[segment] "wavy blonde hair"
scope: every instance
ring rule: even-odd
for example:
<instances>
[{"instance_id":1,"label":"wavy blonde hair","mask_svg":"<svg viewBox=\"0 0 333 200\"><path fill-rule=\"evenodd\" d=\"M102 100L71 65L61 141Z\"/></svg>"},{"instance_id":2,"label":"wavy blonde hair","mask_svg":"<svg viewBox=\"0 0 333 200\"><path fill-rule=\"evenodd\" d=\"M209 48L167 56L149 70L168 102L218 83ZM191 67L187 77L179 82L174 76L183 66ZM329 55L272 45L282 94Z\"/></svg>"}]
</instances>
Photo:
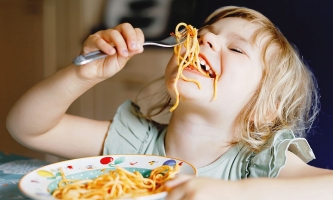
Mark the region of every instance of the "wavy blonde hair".
<instances>
[{"instance_id":1,"label":"wavy blonde hair","mask_svg":"<svg viewBox=\"0 0 333 200\"><path fill-rule=\"evenodd\" d=\"M319 111L319 96L317 92L317 85L316 80L308 67L301 58L297 49L291 45L280 31L270 20L260 13L254 10L245 7L227 6L219 9L212 13L205 21L204 26L212 24L221 19L229 17L236 17L244 19L259 26L252 38L253 43L260 41L262 46L261 53L261 59L263 66L263 75L259 86L252 98L242 110L238 116L236 123L237 133L239 133L240 140L243 141L255 150L259 150L276 131L283 129L291 129L297 137L305 137L306 132L310 129Z\"/></svg>"},{"instance_id":2,"label":"wavy blonde hair","mask_svg":"<svg viewBox=\"0 0 333 200\"><path fill-rule=\"evenodd\" d=\"M249 8L233 6L228 6L215 10L205 21L203 26L210 25L224 18L233 17L241 18L258 25L259 28L256 30L252 38L252 43L260 42L261 48L261 59L263 67L263 75L259 86L255 93L239 114L236 121L236 133L239 137L239 141L243 141L250 147L255 150L259 150L276 131L283 129L291 129L297 137L305 137L306 132L310 129L319 111L319 99L316 81L312 73L307 66L302 60L296 48L292 46L280 31L270 20L260 13ZM152 107L151 111L159 107L159 111L154 114L159 113L171 105L171 100L169 96L164 104Z\"/></svg>"}]
</instances>

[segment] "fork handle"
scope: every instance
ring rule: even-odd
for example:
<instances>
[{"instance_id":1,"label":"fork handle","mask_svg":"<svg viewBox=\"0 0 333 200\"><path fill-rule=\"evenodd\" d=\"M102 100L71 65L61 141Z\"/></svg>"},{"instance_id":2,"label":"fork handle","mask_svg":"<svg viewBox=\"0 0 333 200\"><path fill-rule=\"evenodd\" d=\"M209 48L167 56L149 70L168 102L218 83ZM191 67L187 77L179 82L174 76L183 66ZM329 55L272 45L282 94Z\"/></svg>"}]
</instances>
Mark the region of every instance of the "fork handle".
<instances>
[{"instance_id":1,"label":"fork handle","mask_svg":"<svg viewBox=\"0 0 333 200\"><path fill-rule=\"evenodd\" d=\"M92 61L107 57L108 55L103 52L99 50L88 53L89 54L84 55L83 54L76 57L73 61L74 64L80 66L78 65L83 65L87 63L92 62ZM143 43L143 46L148 45L165 46L163 45L159 45L153 42L149 42L147 41Z\"/></svg>"},{"instance_id":2,"label":"fork handle","mask_svg":"<svg viewBox=\"0 0 333 200\"><path fill-rule=\"evenodd\" d=\"M99 50L95 51L89 53L85 55L80 55L76 57L73 61L74 64L80 66L78 65L83 65L87 63L91 62L95 60L107 57L108 55L103 52Z\"/></svg>"}]
</instances>

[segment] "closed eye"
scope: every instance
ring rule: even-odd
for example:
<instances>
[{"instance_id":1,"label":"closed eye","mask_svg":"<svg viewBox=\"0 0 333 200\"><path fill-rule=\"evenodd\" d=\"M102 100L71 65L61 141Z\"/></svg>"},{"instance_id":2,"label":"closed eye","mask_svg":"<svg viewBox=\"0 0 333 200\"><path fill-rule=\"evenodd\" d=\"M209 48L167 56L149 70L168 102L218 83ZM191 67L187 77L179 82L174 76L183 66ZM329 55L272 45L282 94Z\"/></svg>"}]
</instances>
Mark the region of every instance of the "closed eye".
<instances>
[{"instance_id":1,"label":"closed eye","mask_svg":"<svg viewBox=\"0 0 333 200\"><path fill-rule=\"evenodd\" d=\"M230 48L230 50L238 53L244 54L244 53L241 49L237 48Z\"/></svg>"}]
</instances>

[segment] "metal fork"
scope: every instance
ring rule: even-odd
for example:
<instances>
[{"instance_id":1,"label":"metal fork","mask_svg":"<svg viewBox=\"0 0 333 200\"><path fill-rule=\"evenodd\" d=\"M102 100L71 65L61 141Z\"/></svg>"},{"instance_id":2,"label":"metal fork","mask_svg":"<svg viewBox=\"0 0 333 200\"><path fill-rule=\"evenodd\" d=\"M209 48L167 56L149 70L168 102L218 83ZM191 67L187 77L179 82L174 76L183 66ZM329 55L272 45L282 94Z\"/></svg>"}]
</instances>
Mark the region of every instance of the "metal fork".
<instances>
[{"instance_id":1,"label":"metal fork","mask_svg":"<svg viewBox=\"0 0 333 200\"><path fill-rule=\"evenodd\" d=\"M172 35L162 40L158 41L145 41L143 44L143 46L150 45L164 47L173 47L182 44L186 39L187 32L185 28L180 31L181 37L178 41L177 38L173 35ZM82 65L93 61L99 59L109 56L103 52L99 50L98 51L94 51L85 55L80 55L73 60L73 63L76 65Z\"/></svg>"}]
</instances>

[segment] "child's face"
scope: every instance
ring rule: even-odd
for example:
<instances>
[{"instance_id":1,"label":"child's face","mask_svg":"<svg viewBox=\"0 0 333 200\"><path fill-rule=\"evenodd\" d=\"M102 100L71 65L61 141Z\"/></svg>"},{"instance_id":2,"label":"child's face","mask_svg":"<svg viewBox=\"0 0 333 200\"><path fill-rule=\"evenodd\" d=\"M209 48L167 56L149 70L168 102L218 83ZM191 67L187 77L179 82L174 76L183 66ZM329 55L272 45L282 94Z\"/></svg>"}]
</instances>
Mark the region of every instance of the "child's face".
<instances>
[{"instance_id":1,"label":"child's face","mask_svg":"<svg viewBox=\"0 0 333 200\"><path fill-rule=\"evenodd\" d=\"M254 31L258 29L258 25L249 22L249 21L239 18L231 17L220 20L215 23L200 30L199 34L200 50L200 56L219 77L217 85L217 99L212 101L214 89L213 85L214 79L204 76L198 72L187 68L183 70L183 75L188 78L198 80L201 84L201 90L192 82L187 82L183 80L179 80L178 85L178 89L181 97L180 101L180 105L185 102L197 107L214 109L221 108L232 109L231 112L239 112L242 107L248 102L259 85L262 75L262 65L260 61L260 44L251 44L250 42ZM165 80L168 91L173 99L175 97L173 85L177 72L176 56L173 56L170 61L166 69Z\"/></svg>"}]
</instances>

